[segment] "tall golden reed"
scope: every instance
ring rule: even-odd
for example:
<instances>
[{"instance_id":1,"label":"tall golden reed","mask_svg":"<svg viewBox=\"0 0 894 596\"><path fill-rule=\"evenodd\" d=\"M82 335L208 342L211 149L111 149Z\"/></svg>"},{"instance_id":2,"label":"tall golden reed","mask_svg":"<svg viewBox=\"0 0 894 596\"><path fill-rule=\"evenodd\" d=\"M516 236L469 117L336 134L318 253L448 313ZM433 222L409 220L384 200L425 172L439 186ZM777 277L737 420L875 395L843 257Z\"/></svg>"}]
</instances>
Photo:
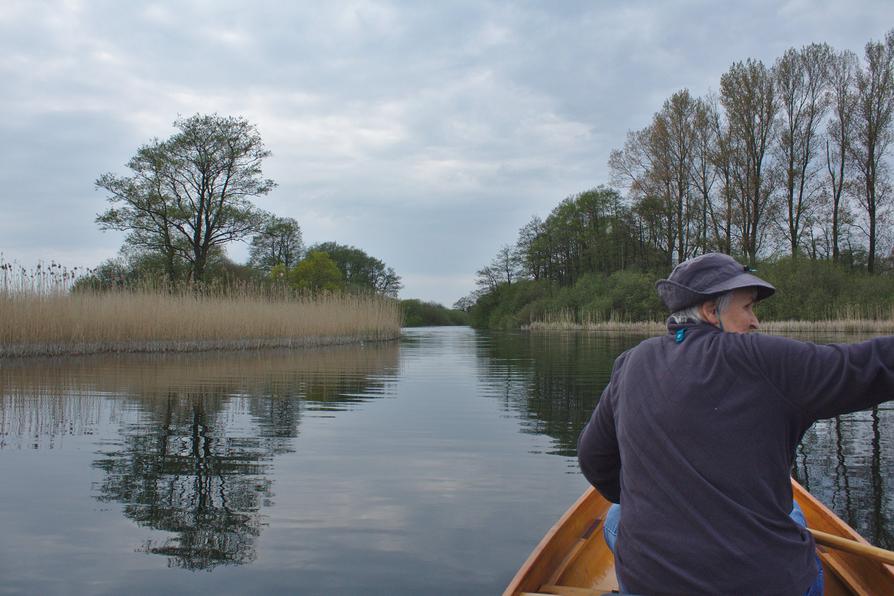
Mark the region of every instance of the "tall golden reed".
<instances>
[{"instance_id":1,"label":"tall golden reed","mask_svg":"<svg viewBox=\"0 0 894 596\"><path fill-rule=\"evenodd\" d=\"M98 352L185 351L209 349L246 349L264 347L302 346L392 339L399 336L401 322L398 301L377 296L340 294L301 297L238 293L212 295L186 291L174 293L157 290L123 290L107 292L0 292L0 356L49 355Z\"/></svg>"}]
</instances>

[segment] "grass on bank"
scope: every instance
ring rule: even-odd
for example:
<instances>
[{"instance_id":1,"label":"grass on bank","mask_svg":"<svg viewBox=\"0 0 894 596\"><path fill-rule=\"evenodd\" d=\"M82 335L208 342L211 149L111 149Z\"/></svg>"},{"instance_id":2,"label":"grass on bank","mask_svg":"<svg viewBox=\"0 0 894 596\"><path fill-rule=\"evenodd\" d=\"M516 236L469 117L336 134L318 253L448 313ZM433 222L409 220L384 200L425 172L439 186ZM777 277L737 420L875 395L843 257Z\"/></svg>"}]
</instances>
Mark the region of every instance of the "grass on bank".
<instances>
[{"instance_id":1,"label":"grass on bank","mask_svg":"<svg viewBox=\"0 0 894 596\"><path fill-rule=\"evenodd\" d=\"M0 292L0 356L48 355L118 351L124 352L173 351L318 345L353 341L393 339L399 336L401 317L398 301L371 295L336 294L315 296L264 295L247 292L208 294L187 291L169 292L148 289L101 292Z\"/></svg>"},{"instance_id":2,"label":"grass on bank","mask_svg":"<svg viewBox=\"0 0 894 596\"><path fill-rule=\"evenodd\" d=\"M894 311L886 318L862 318L853 316L853 313L844 312L835 318L814 321L798 320L784 320L760 321L760 332L782 334L786 333L813 334L839 333L876 335L885 334L894 334ZM546 316L543 320L534 321L521 328L530 331L581 331L643 335L660 335L666 332L666 322L654 320L648 321L627 321L611 318L607 320L596 320L586 317L582 319L574 316L569 312Z\"/></svg>"}]
</instances>

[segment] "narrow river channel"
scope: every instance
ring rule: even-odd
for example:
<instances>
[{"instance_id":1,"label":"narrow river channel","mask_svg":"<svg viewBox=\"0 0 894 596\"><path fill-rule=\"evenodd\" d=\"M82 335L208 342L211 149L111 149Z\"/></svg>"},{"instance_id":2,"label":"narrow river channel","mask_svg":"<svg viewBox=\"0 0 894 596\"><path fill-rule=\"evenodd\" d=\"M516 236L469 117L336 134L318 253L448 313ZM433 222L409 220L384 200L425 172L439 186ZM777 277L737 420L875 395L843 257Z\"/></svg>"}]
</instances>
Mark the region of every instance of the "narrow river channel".
<instances>
[{"instance_id":1,"label":"narrow river channel","mask_svg":"<svg viewBox=\"0 0 894 596\"><path fill-rule=\"evenodd\" d=\"M303 351L102 356L1 362L0 378L0 594L265 594L498 594L547 529L586 487L575 460L575 440L606 383L614 357L642 338L573 333L480 333L467 328L405 329L401 341ZM810 490L878 546L894 547L894 405L815 424L798 449L795 474Z\"/></svg>"}]
</instances>

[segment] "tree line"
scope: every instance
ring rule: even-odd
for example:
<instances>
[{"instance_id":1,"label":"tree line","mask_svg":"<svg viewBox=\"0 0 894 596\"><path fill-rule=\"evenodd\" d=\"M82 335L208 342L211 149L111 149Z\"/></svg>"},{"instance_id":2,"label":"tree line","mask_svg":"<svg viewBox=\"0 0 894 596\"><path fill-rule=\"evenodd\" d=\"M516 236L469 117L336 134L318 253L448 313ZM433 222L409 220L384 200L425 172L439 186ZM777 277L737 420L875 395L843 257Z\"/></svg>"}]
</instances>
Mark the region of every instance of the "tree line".
<instances>
[{"instance_id":1,"label":"tree line","mask_svg":"<svg viewBox=\"0 0 894 596\"><path fill-rule=\"evenodd\" d=\"M535 216L520 230L515 245L504 245L490 263L477 272L477 289L455 306L493 314L497 303L518 323L522 305L544 304L524 314L533 315L565 290L597 279L629 282L639 272L666 274L674 264L711 250L729 253L752 265L782 259L822 261L871 275L889 270L892 262L887 253L892 237L888 223L892 198L890 146L894 131L894 33L891 29L882 41L867 43L862 61L852 51L837 51L824 42L788 50L770 66L754 58L734 63L720 78L719 92L696 98L685 88L669 97L644 128L629 132L623 146L612 151L608 162L613 188L599 187L564 199L545 219ZM519 308L511 309L496 294L512 294ZM639 313L661 308L654 302ZM613 290L600 281L605 296ZM487 324L487 317L478 317L477 324ZM536 295L519 298L529 290Z\"/></svg>"},{"instance_id":2,"label":"tree line","mask_svg":"<svg viewBox=\"0 0 894 596\"><path fill-rule=\"evenodd\" d=\"M772 66L753 59L735 63L720 78L719 92L696 99L684 88L668 98L646 127L629 133L623 147L612 151L609 164L613 183L625 189L649 242L664 255L668 266L710 249L741 255L750 262L777 252L841 261L843 251L864 250L867 271L874 272L882 238L881 228L891 200L890 149L894 103L894 29L880 42L868 42L862 64L852 51L836 51L824 42L787 50Z\"/></svg>"},{"instance_id":3,"label":"tree line","mask_svg":"<svg viewBox=\"0 0 894 596\"><path fill-rule=\"evenodd\" d=\"M140 147L127 164L130 175L102 174L96 181L96 188L105 191L112 206L96 218L101 229L127 232L120 258L103 262L80 286L105 288L147 281L171 287L181 285L200 286L214 280L248 280L283 284L304 291L369 291L396 298L401 286L400 276L383 262L352 246L327 241L305 248L299 223L293 218L280 217L258 208L252 201L270 193L277 184L262 174L262 161L270 156L255 125L240 117L198 114L173 121L177 132L167 139L154 139ZM243 266L227 259L225 245L236 240L250 240L249 261Z\"/></svg>"}]
</instances>

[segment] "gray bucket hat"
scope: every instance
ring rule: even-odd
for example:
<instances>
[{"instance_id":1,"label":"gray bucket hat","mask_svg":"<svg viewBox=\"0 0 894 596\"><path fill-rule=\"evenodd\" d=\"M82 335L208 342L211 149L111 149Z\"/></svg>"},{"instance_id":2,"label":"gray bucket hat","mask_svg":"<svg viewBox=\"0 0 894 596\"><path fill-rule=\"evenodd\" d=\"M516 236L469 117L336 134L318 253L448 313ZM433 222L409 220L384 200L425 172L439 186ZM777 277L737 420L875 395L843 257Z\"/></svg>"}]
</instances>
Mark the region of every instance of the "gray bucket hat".
<instances>
[{"instance_id":1,"label":"gray bucket hat","mask_svg":"<svg viewBox=\"0 0 894 596\"><path fill-rule=\"evenodd\" d=\"M660 280L655 284L659 295L671 312L676 312L705 301L711 298L739 288L754 287L757 291L757 300L761 300L772 295L777 290L771 284L751 274L751 270L726 254L718 253L708 253L683 262L676 266L667 279Z\"/></svg>"}]
</instances>

